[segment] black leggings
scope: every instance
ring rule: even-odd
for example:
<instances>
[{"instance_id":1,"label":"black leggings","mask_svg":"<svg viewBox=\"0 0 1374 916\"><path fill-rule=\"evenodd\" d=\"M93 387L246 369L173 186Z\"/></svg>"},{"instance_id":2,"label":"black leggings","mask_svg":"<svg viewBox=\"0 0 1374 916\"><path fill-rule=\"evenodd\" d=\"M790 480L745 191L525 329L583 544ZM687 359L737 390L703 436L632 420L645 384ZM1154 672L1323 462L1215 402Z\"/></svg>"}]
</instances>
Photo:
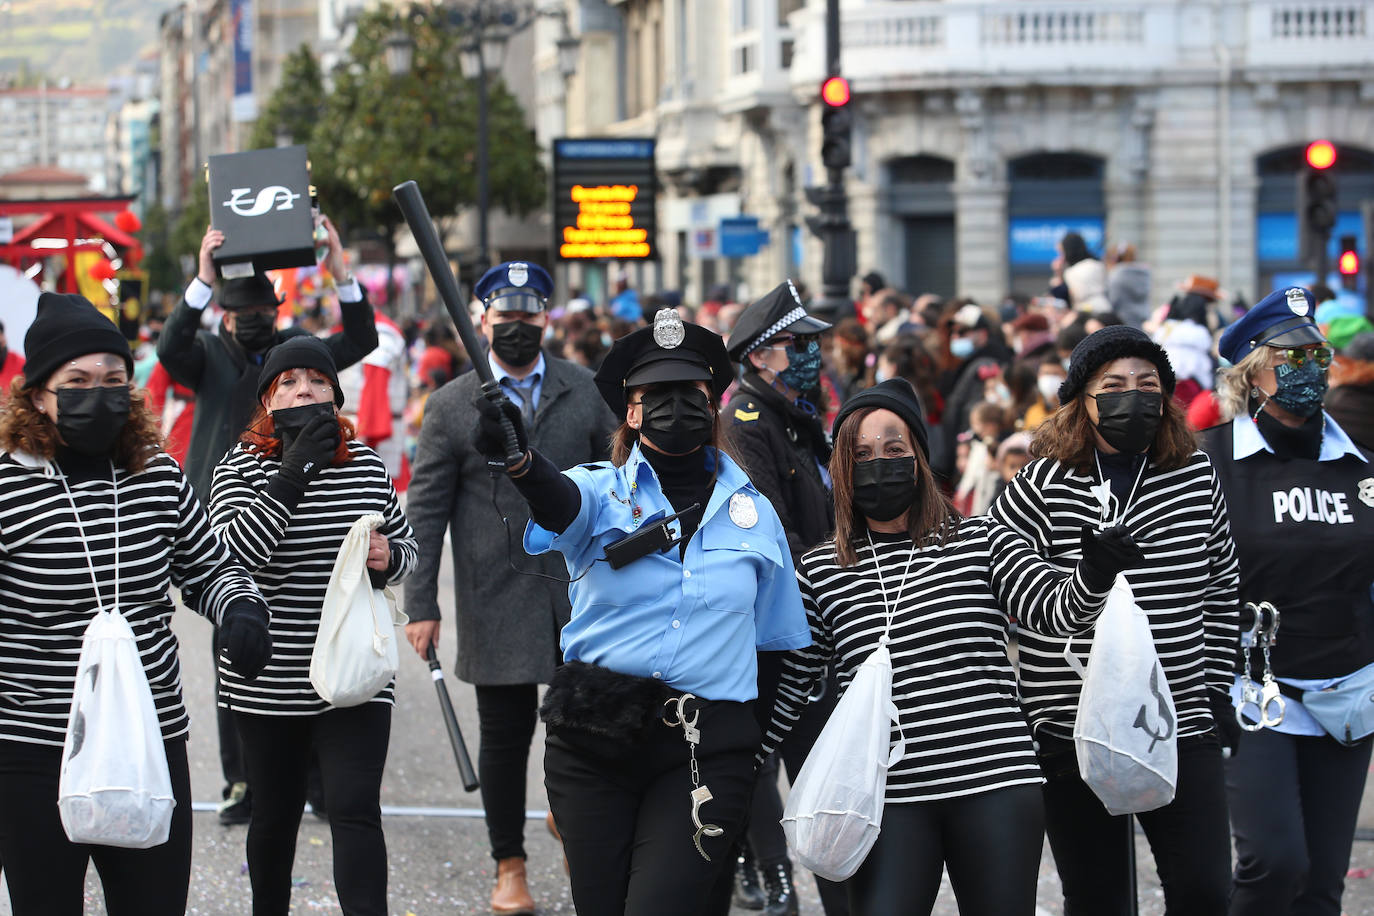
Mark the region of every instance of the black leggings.
<instances>
[{"instance_id":1,"label":"black leggings","mask_svg":"<svg viewBox=\"0 0 1374 916\"><path fill-rule=\"evenodd\" d=\"M961 916L1033 916L1044 831L1043 802L1039 785L1027 785L938 801L885 805L880 835L862 866L847 883L850 911L857 916L921 916L932 912L940 888L942 872L947 869Z\"/></svg>"},{"instance_id":2,"label":"black leggings","mask_svg":"<svg viewBox=\"0 0 1374 916\"><path fill-rule=\"evenodd\" d=\"M1327 736L1293 736L1266 729L1242 734L1238 754L1226 763L1226 779L1238 859L1229 913L1238 916L1339 916L1356 824L1374 739L1366 739L1350 749Z\"/></svg>"},{"instance_id":3,"label":"black leggings","mask_svg":"<svg viewBox=\"0 0 1374 916\"><path fill-rule=\"evenodd\" d=\"M1177 786L1174 800L1161 808L1135 815L1149 842L1163 890L1166 916L1218 916L1226 911L1230 880L1230 842L1221 752L1215 736L1208 735L1179 739ZM1136 909L1131 898L1131 853L1135 841L1129 817L1110 815L1079 776L1072 740L1039 735L1041 767L1047 779L1045 790L1047 833L1063 887L1065 916L1131 916Z\"/></svg>"},{"instance_id":4,"label":"black leggings","mask_svg":"<svg viewBox=\"0 0 1374 916\"><path fill-rule=\"evenodd\" d=\"M87 863L93 861L99 873L109 916L182 916L186 909L191 867L192 840L191 793L185 738L164 742L175 802L168 842L143 850L71 843L62 827L57 803L62 748L13 742L0 742L0 857L7 865L5 873L14 916L82 916Z\"/></svg>"},{"instance_id":5,"label":"black leggings","mask_svg":"<svg viewBox=\"0 0 1374 916\"><path fill-rule=\"evenodd\" d=\"M503 686L475 686L480 726L478 769L481 796L493 859L525 858L524 831L528 758L536 726L538 701L537 684L522 684Z\"/></svg>"},{"instance_id":6,"label":"black leggings","mask_svg":"<svg viewBox=\"0 0 1374 916\"><path fill-rule=\"evenodd\" d=\"M387 858L380 811L380 789L389 741L391 706L378 701L310 716L268 716L236 712L249 784L254 798L247 840L247 859L253 891L253 916L286 916L290 907L291 877L298 829L306 799L306 779L313 747L318 755L334 849L334 879L342 912L348 916L386 916Z\"/></svg>"},{"instance_id":7,"label":"black leggings","mask_svg":"<svg viewBox=\"0 0 1374 916\"><path fill-rule=\"evenodd\" d=\"M700 916L719 872L731 868L730 851L744 821L753 784L754 756L760 737L750 703L693 701L688 710L700 710L701 742L696 751L701 783L713 796L699 808L701 822L722 827L722 836L701 836L702 847L712 860L707 862L694 846L689 755L682 729L655 719L648 736L630 747L609 747L601 740L551 727L545 755L545 785L569 862L573 900L578 916Z\"/></svg>"}]
</instances>

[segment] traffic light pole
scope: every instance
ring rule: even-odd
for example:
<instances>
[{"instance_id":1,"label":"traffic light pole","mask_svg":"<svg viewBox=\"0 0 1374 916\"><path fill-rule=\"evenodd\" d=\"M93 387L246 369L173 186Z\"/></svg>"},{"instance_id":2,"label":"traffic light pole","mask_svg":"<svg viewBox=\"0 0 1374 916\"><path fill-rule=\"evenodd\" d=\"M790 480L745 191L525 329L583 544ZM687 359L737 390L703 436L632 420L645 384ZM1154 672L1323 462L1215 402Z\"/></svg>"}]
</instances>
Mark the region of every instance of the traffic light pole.
<instances>
[{"instance_id":1,"label":"traffic light pole","mask_svg":"<svg viewBox=\"0 0 1374 916\"><path fill-rule=\"evenodd\" d=\"M851 311L850 285L856 270L856 252L855 235L847 213L847 192L844 185L844 168L826 166L826 185L804 189L807 199L820 210L819 215L807 219L808 228L823 242L822 276L822 298L812 304L813 311L826 317L842 317ZM826 0L825 25L825 51L828 77L840 76L840 17L839 0Z\"/></svg>"}]
</instances>

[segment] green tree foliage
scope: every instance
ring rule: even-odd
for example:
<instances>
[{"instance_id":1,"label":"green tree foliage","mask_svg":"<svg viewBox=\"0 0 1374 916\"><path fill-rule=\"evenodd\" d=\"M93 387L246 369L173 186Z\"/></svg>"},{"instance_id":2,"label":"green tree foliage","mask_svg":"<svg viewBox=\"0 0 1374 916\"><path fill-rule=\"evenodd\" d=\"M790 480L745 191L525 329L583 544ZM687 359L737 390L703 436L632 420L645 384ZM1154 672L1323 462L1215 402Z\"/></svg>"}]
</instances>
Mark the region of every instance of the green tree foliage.
<instances>
[{"instance_id":1,"label":"green tree foliage","mask_svg":"<svg viewBox=\"0 0 1374 916\"><path fill-rule=\"evenodd\" d=\"M392 197L393 186L412 178L422 190L431 214L441 221L477 201L476 158L477 88L461 75L459 46L469 37L461 28L442 20L442 9L406 18L402 23L415 45L410 73L395 76L387 68L385 44L397 24L384 6L360 17L350 55L353 64L339 72L315 135L318 141L329 137L331 162L341 183L352 189L361 210L362 222L390 243L403 221ZM492 204L521 215L543 204L547 182L536 144L518 103L497 78L489 81L490 181Z\"/></svg>"},{"instance_id":2,"label":"green tree foliage","mask_svg":"<svg viewBox=\"0 0 1374 916\"><path fill-rule=\"evenodd\" d=\"M171 249L171 235L168 214L159 201L154 203L146 209L143 219L143 225L138 236L144 248L145 256L141 265L149 274L149 291L159 291L172 295L179 295L185 281L178 259L178 253Z\"/></svg>"},{"instance_id":3,"label":"green tree foliage","mask_svg":"<svg viewBox=\"0 0 1374 916\"><path fill-rule=\"evenodd\" d=\"M253 128L248 144L251 150L276 146L279 135L288 138L291 144L310 145L325 104L326 90L322 71L309 45L303 43L298 49L290 54L283 63L281 83L268 99Z\"/></svg>"}]
</instances>

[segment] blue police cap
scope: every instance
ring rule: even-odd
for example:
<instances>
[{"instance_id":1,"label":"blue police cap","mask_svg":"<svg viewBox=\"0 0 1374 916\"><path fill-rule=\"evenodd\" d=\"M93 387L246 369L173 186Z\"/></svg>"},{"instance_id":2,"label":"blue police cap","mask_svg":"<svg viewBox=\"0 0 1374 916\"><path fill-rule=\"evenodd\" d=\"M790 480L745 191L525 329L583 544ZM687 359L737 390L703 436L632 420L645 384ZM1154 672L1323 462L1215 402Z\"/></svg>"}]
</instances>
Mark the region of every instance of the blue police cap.
<instances>
[{"instance_id":1,"label":"blue police cap","mask_svg":"<svg viewBox=\"0 0 1374 916\"><path fill-rule=\"evenodd\" d=\"M1299 287L1286 287L1270 293L1223 332L1218 345L1219 354L1234 365L1260 346L1292 347L1325 342L1325 338L1315 323L1316 302L1310 290Z\"/></svg>"},{"instance_id":2,"label":"blue police cap","mask_svg":"<svg viewBox=\"0 0 1374 916\"><path fill-rule=\"evenodd\" d=\"M517 311L537 314L545 310L547 302L553 291L553 282L547 271L537 264L521 261L499 263L484 273L474 288L474 293L483 303L485 308L494 308L500 311Z\"/></svg>"}]
</instances>

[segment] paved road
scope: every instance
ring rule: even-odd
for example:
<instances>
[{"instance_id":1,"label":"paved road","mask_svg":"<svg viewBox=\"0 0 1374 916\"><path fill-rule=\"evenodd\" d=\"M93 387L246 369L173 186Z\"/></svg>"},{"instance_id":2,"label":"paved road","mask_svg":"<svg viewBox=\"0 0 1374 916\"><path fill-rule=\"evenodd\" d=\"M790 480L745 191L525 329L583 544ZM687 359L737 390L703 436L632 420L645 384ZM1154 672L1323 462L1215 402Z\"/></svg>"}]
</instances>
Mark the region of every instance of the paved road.
<instances>
[{"instance_id":1,"label":"paved road","mask_svg":"<svg viewBox=\"0 0 1374 916\"><path fill-rule=\"evenodd\" d=\"M397 916L448 916L489 913L487 902L494 875L476 795L462 792L426 666L407 648L397 686L398 700L382 800L391 812L384 820L389 851L391 912ZM244 863L245 827L221 828L212 812L221 784L219 771L208 666L210 629L203 619L182 610L173 623L182 643L186 695L193 719L190 753L193 793L196 800L194 865L188 913L200 916L250 916L249 885ZM529 778L527 840L531 888L542 916L573 913L557 845L544 829L543 818L547 803L540 766L543 734L540 727ZM300 830L292 913L340 914L332 878L330 836L326 825L307 814ZM1357 842L1352 868L1359 877L1352 876L1346 896L1347 916L1374 916L1374 842ZM1164 910L1147 845L1139 838L1141 916L1161 916ZM472 688L450 678L449 683L471 751L476 756L477 722ZM1043 856L1038 916L1060 915L1058 883L1048 851ZM822 912L809 879L802 879L802 912L816 916ZM105 914L98 883L89 879L87 914ZM947 886L936 908L936 916L954 916L959 911ZM442 657L451 665L455 634L447 623L441 637ZM445 607L450 604L447 560L442 578ZM0 893L0 916L9 916L8 896ZM995 881L997 862L988 862L989 877ZM750 911L738 910L731 916L745 916Z\"/></svg>"}]
</instances>

